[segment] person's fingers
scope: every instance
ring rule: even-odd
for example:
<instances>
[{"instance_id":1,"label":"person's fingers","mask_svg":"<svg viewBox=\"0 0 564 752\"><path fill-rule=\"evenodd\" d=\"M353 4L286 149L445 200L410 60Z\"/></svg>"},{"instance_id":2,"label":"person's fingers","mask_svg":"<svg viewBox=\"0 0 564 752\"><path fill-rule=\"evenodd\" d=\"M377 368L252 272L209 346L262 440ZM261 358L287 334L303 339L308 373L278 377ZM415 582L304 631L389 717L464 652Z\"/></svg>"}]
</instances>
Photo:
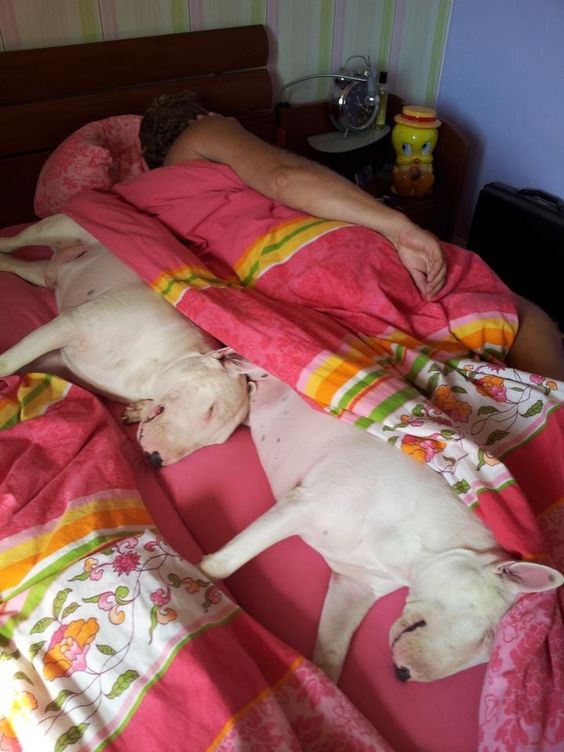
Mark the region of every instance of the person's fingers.
<instances>
[{"instance_id":1,"label":"person's fingers","mask_svg":"<svg viewBox=\"0 0 564 752\"><path fill-rule=\"evenodd\" d=\"M428 281L431 286L435 286L437 283L441 284L445 282L447 268L446 270L446 264L442 263L435 268L430 270L429 274L427 276Z\"/></svg>"},{"instance_id":2,"label":"person's fingers","mask_svg":"<svg viewBox=\"0 0 564 752\"><path fill-rule=\"evenodd\" d=\"M442 280L432 285L428 286L427 291L425 296L427 300L432 301L440 291L443 285Z\"/></svg>"},{"instance_id":3,"label":"person's fingers","mask_svg":"<svg viewBox=\"0 0 564 752\"><path fill-rule=\"evenodd\" d=\"M436 268L434 275L429 273L428 269L411 267L408 270L417 288L426 300L431 300L442 288L446 278L446 267L442 265Z\"/></svg>"},{"instance_id":4,"label":"person's fingers","mask_svg":"<svg viewBox=\"0 0 564 752\"><path fill-rule=\"evenodd\" d=\"M425 275L422 271L415 269L408 269L410 275L415 285L421 294L425 297L427 297L428 283Z\"/></svg>"}]
</instances>

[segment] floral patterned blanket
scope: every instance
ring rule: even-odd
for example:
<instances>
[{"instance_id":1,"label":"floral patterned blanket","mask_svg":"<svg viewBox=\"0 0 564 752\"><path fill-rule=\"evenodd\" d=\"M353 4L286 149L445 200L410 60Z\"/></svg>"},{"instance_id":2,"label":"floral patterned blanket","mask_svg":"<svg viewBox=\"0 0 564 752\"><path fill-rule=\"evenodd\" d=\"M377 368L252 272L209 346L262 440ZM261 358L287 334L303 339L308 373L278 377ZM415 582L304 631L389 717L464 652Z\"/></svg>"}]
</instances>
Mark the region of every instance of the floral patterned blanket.
<instances>
[{"instance_id":1,"label":"floral patterned blanket","mask_svg":"<svg viewBox=\"0 0 564 752\"><path fill-rule=\"evenodd\" d=\"M148 752L158 749L215 750L333 750L384 751L390 748L334 685L317 669L253 621L193 565L179 556L157 533L137 491L120 449L120 433L100 402L80 388L42 373L0 380L0 530L0 751L50 752L131 749Z\"/></svg>"},{"instance_id":2,"label":"floral patterned blanket","mask_svg":"<svg viewBox=\"0 0 564 752\"><path fill-rule=\"evenodd\" d=\"M114 187L114 195L82 194L71 199L64 211L87 229L184 314L225 343L291 385L312 404L377 435L442 474L461 500L483 518L508 553L563 565L564 529L564 412L564 383L508 368L503 361L518 326L512 295L475 254L445 243L449 271L445 287L434 302L423 302L390 244L378 234L361 227L309 217L274 203L246 187L228 167L199 160L155 170ZM559 749L564 742L564 659L563 596L553 593L523 597L501 625L484 689L481 714L482 750L506 749L507 740L527 740L524 749Z\"/></svg>"}]
</instances>

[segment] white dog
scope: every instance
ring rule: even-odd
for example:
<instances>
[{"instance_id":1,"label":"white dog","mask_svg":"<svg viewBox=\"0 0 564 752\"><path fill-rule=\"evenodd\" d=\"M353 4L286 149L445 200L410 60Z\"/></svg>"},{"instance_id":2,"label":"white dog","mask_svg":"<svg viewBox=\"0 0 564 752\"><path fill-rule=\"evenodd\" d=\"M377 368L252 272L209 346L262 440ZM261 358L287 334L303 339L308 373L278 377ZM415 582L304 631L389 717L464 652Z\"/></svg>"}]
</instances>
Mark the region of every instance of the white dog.
<instances>
[{"instance_id":1,"label":"white dog","mask_svg":"<svg viewBox=\"0 0 564 752\"><path fill-rule=\"evenodd\" d=\"M46 353L59 349L64 364L80 384L129 405L124 414L125 422L139 422L137 437L145 454L156 467L173 463L203 446L224 442L248 414L248 399L246 377L228 372L216 352L218 344L144 284L139 277L71 219L63 215L56 215L31 226L15 237L0 239L0 271L12 272L35 285L54 287L60 316L34 331L0 356L0 376L11 375ZM50 260L26 261L5 254L27 245L49 245L55 252Z\"/></svg>"},{"instance_id":2,"label":"white dog","mask_svg":"<svg viewBox=\"0 0 564 752\"><path fill-rule=\"evenodd\" d=\"M253 438L278 503L216 553L205 557L200 566L209 577L225 578L272 544L297 533L323 556L333 572L322 612L313 659L336 682L354 632L375 600L403 586L410 588L402 616L391 626L390 643L397 676L403 680L432 681L484 661L489 657L496 626L519 592L534 592L558 587L564 580L558 571L542 565L513 561L497 545L490 531L455 496L441 476L372 435L311 408L287 385L243 363L238 366L257 381L251 398L250 423Z\"/></svg>"}]
</instances>

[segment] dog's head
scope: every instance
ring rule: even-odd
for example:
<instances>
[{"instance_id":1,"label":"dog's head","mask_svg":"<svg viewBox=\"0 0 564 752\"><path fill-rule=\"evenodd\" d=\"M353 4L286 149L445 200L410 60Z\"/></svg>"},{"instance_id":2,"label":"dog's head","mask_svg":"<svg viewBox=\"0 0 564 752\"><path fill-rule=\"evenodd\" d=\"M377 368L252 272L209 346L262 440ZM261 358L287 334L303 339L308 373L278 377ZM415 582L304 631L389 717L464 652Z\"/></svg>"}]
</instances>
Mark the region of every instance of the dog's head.
<instances>
[{"instance_id":1,"label":"dog's head","mask_svg":"<svg viewBox=\"0 0 564 752\"><path fill-rule=\"evenodd\" d=\"M162 390L147 407L140 421L137 436L144 453L155 467L173 464L201 447L224 442L245 419L249 408L247 381L245 377L231 372L214 351L206 354L187 359L182 367L169 374L163 379Z\"/></svg>"},{"instance_id":2,"label":"dog's head","mask_svg":"<svg viewBox=\"0 0 564 752\"><path fill-rule=\"evenodd\" d=\"M488 660L498 623L513 602L518 593L543 591L556 588L564 582L562 575L552 568L529 562L495 562L481 567L479 561L469 560L463 551L441 567L436 566L418 572L411 586L405 609L390 631L390 643L397 676L402 680L431 681L445 677Z\"/></svg>"}]
</instances>

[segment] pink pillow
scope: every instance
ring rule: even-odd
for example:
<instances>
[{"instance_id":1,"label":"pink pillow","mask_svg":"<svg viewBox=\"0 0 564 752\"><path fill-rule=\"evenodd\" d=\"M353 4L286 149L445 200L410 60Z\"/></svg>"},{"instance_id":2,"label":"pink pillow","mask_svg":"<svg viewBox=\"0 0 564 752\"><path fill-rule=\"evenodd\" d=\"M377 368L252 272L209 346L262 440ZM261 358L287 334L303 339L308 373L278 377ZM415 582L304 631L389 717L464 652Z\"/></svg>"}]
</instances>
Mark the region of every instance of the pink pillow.
<instances>
[{"instance_id":1,"label":"pink pillow","mask_svg":"<svg viewBox=\"0 0 564 752\"><path fill-rule=\"evenodd\" d=\"M36 215L42 218L58 213L72 196L82 191L91 189L108 192L114 183L120 182L146 171L147 167L141 155L139 140L140 115L120 115L89 123L72 134L56 148L46 161L39 176L36 188L34 207Z\"/></svg>"}]
</instances>

